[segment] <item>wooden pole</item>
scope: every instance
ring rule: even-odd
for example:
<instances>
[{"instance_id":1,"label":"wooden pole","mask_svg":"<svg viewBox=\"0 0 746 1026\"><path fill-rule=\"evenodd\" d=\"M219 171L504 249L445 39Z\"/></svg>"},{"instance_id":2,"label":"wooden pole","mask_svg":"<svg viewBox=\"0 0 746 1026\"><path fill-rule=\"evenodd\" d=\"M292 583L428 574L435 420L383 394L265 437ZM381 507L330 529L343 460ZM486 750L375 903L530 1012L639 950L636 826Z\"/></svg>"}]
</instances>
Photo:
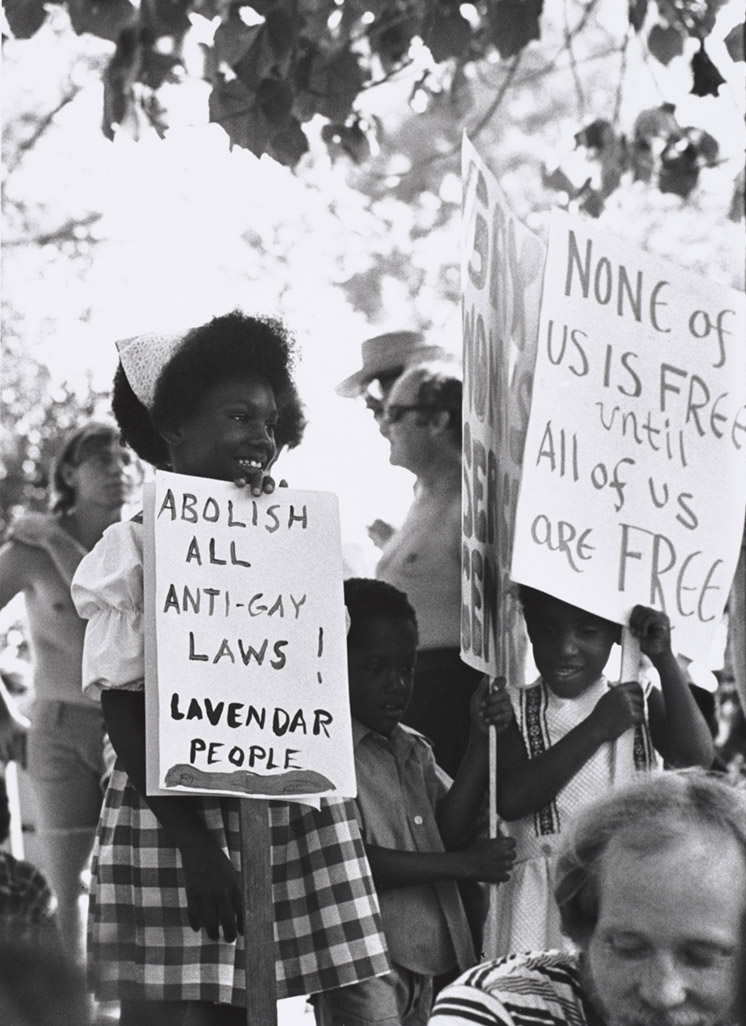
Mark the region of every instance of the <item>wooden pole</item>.
<instances>
[{"instance_id":1,"label":"wooden pole","mask_svg":"<svg viewBox=\"0 0 746 1026\"><path fill-rule=\"evenodd\" d=\"M497 732L494 725L490 725L488 733L489 743L488 815L489 838L497 838L499 831L499 820L496 807L496 758ZM496 903L497 887L493 885L488 885L488 909L483 940L484 954L486 958L491 959L496 957L497 947L497 914ZM492 692L495 687L495 678L491 678L489 687Z\"/></svg>"},{"instance_id":2,"label":"wooden pole","mask_svg":"<svg viewBox=\"0 0 746 1026\"><path fill-rule=\"evenodd\" d=\"M627 625L622 628L622 644L620 678L620 682L638 679L640 659L640 648L639 641L631 631Z\"/></svg>"},{"instance_id":3,"label":"wooden pole","mask_svg":"<svg viewBox=\"0 0 746 1026\"><path fill-rule=\"evenodd\" d=\"M274 917L270 850L269 805L266 800L244 798L239 801L240 815L240 837L243 893L246 1013L247 1026L277 1026L277 1008L275 962Z\"/></svg>"},{"instance_id":4,"label":"wooden pole","mask_svg":"<svg viewBox=\"0 0 746 1026\"><path fill-rule=\"evenodd\" d=\"M640 648L639 641L627 626L623 626L622 631L620 682L637 680L639 675L640 655ZM611 759L611 775L612 783L616 782L619 765L628 766L633 764L632 753L634 742L634 731L630 729L617 739L612 746Z\"/></svg>"}]
</instances>

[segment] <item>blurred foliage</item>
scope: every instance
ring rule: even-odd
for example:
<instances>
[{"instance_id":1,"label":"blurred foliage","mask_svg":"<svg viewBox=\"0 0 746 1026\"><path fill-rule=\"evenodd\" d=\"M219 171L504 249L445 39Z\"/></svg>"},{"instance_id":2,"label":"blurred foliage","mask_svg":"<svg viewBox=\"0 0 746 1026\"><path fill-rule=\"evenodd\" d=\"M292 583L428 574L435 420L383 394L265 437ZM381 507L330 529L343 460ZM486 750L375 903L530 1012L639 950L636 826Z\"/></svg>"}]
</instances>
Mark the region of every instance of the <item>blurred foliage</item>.
<instances>
[{"instance_id":1,"label":"blurred foliage","mask_svg":"<svg viewBox=\"0 0 746 1026\"><path fill-rule=\"evenodd\" d=\"M118 49L110 35L81 32L82 0L75 13L46 3L44 24L26 41L6 40L4 63L3 190L3 421L4 501L0 516L19 506L40 508L48 459L62 430L97 404L114 369L111 341L170 309L190 319L194 296L217 296L216 303L262 303L300 330L311 403L320 394L302 450L317 475L329 468L328 487L365 493L374 469L344 446L348 425L324 391L356 367L361 337L392 327L412 327L459 345L460 142L465 127L501 183L515 212L540 234L552 205L601 216L603 227L654 253L728 285L743 287L741 227L727 220L743 217L743 179L731 197L733 169L718 152L707 114L730 99L690 95L696 21L675 30L681 45L647 62L665 10L715 11L715 4L649 5L634 4L635 20L621 33L630 13L615 0L550 5L532 23L541 36L504 57L480 19L489 6L462 4L452 8L448 38L416 36L414 27L388 24L390 45L399 32L399 60L363 59L367 42L350 44L366 76L346 118L329 106L301 126L310 147L293 171L237 145L230 154L221 128L183 132L195 111L207 118L209 83L189 84L191 72L159 86L133 85L133 105L110 145L94 127L105 73ZM247 31L275 25L268 3L258 25L217 32L245 9L224 8L212 23L193 8L180 51L185 70L218 46L236 63ZM332 5L316 3L318 38L352 39L352 22L369 33L391 4L369 2L367 26L359 4ZM177 124L168 132L143 114L140 101L154 96ZM287 93L264 85L261 100L272 111L286 107ZM340 421L325 437L313 433L326 416ZM637 87L651 62L662 78ZM727 52L738 58L737 29L726 38ZM464 53L444 56L451 34ZM317 70L317 89L338 89ZM691 125L699 108L710 133ZM99 18L121 9L99 4ZM478 60L475 39L488 39ZM94 385L89 370L105 364Z\"/></svg>"},{"instance_id":2,"label":"blurred foliage","mask_svg":"<svg viewBox=\"0 0 746 1026\"><path fill-rule=\"evenodd\" d=\"M169 92L197 76L209 83L209 118L223 127L232 144L294 168L308 152L316 132L334 155L344 154L356 164L364 164L379 144L377 120L364 116L361 101L367 92L414 65L419 69L415 90L420 107L446 89L455 103L467 87L467 72L486 60L519 61L531 44L544 40L544 0L273 0L143 0L137 5L125 0L60 0L77 34L91 34L116 46L104 70L103 131L110 140L121 133L137 139L150 129L164 136L170 126ZM576 127L579 144L587 146L601 167L599 186L591 178L568 189L585 212L597 217L625 174L686 198L696 186L700 171L718 161L718 142L710 135L677 125L672 112L643 109L629 140L613 125L596 121ZM724 0L628 0L627 30L617 42L622 48L631 32L644 39L648 54L663 66L684 52L687 41L699 43L691 59L691 92L698 96L717 95L724 78L707 53L706 44ZM17 39L30 39L44 25L51 5L44 0L3 0L8 26ZM577 3L581 29L598 5L598 0ZM728 51L732 60L744 59L735 36ZM557 186L568 193L560 168Z\"/></svg>"},{"instance_id":3,"label":"blurred foliage","mask_svg":"<svg viewBox=\"0 0 746 1026\"><path fill-rule=\"evenodd\" d=\"M0 398L3 428L0 432L0 539L11 519L25 511L47 509L49 474L50 466L65 434L85 419L101 415L102 409L108 406L108 396L91 388L89 381L80 382L74 387L66 382L54 382L48 368L31 357L10 323L4 324L4 349Z\"/></svg>"}]
</instances>

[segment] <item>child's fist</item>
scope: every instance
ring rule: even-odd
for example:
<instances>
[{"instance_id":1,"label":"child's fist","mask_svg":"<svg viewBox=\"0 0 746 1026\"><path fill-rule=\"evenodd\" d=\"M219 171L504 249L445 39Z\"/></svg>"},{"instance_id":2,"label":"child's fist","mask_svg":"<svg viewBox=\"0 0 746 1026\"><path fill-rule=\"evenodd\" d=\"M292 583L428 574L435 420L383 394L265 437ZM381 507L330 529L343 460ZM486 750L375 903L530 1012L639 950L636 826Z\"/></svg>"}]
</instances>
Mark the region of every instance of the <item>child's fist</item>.
<instances>
[{"instance_id":1,"label":"child's fist","mask_svg":"<svg viewBox=\"0 0 746 1026\"><path fill-rule=\"evenodd\" d=\"M646 606L636 605L632 611L629 622L629 628L638 639L640 644L640 650L653 661L658 657L671 653L671 628L669 618L665 613Z\"/></svg>"},{"instance_id":2,"label":"child's fist","mask_svg":"<svg viewBox=\"0 0 746 1026\"><path fill-rule=\"evenodd\" d=\"M483 838L478 840L464 852L465 860L466 877L483 882L498 883L507 881L512 872L516 856L515 851L516 841L507 835L489 839Z\"/></svg>"},{"instance_id":3,"label":"child's fist","mask_svg":"<svg viewBox=\"0 0 746 1026\"><path fill-rule=\"evenodd\" d=\"M472 697L471 706L472 724L482 734L487 735L489 726L494 726L498 734L503 732L509 724L513 716L512 705L506 687L505 677L492 678L484 676Z\"/></svg>"},{"instance_id":4,"label":"child's fist","mask_svg":"<svg viewBox=\"0 0 746 1026\"><path fill-rule=\"evenodd\" d=\"M591 715L603 742L614 741L629 729L644 720L644 710L645 702L643 690L640 684L635 681L629 681L614 686L599 699Z\"/></svg>"}]
</instances>

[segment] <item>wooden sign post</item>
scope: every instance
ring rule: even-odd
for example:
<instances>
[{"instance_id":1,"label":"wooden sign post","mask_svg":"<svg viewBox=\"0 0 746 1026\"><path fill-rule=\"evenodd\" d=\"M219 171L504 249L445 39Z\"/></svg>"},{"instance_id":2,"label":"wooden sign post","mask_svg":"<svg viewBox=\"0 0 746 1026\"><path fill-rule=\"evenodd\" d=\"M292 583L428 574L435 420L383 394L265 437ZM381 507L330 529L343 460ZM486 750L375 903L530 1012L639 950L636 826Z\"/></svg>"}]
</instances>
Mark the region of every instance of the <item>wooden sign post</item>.
<instances>
[{"instance_id":1,"label":"wooden sign post","mask_svg":"<svg viewBox=\"0 0 746 1026\"><path fill-rule=\"evenodd\" d=\"M241 838L244 934L244 961L246 985L246 1026L255 1026L260 1023L272 1026L277 1025L277 1004L274 950L274 921L272 895L272 875L270 855L269 805L262 801L246 799L240 801L240 834Z\"/></svg>"},{"instance_id":2,"label":"wooden sign post","mask_svg":"<svg viewBox=\"0 0 746 1026\"><path fill-rule=\"evenodd\" d=\"M461 659L492 677L503 676L512 684L522 680L526 643L520 613L509 588L512 530L530 403L538 326L538 316L545 251L542 242L513 216L496 180L464 135L462 154L463 205L462 240L462 290L464 394L463 404L462 577ZM490 729L490 837L499 832L493 785L495 778L495 730ZM485 953L492 955L495 949L495 916L492 908L485 927Z\"/></svg>"},{"instance_id":3,"label":"wooden sign post","mask_svg":"<svg viewBox=\"0 0 746 1026\"><path fill-rule=\"evenodd\" d=\"M623 625L637 602L665 610L674 624L677 650L695 660L705 654L722 613L736 566L746 504L746 477L742 469L746 440L746 381L742 372L742 340L746 332L744 295L675 267L603 233L587 221L553 211L548 249L512 217L496 181L465 137L462 160L463 192L462 276L464 364L462 594L461 655L465 661L493 677L505 674L509 684L524 682L525 634L510 582L522 582ZM625 679L636 677L640 651L625 629ZM495 739L491 739L490 777L494 779ZM491 794L491 834L498 825Z\"/></svg>"},{"instance_id":4,"label":"wooden sign post","mask_svg":"<svg viewBox=\"0 0 746 1026\"><path fill-rule=\"evenodd\" d=\"M247 1011L248 1023L270 1026L276 1022L276 998L269 799L317 804L320 796L352 797L356 792L348 693L342 563L336 495L287 489L257 498L230 483L159 472L145 491L146 766L148 794L201 794L239 797Z\"/></svg>"}]
</instances>

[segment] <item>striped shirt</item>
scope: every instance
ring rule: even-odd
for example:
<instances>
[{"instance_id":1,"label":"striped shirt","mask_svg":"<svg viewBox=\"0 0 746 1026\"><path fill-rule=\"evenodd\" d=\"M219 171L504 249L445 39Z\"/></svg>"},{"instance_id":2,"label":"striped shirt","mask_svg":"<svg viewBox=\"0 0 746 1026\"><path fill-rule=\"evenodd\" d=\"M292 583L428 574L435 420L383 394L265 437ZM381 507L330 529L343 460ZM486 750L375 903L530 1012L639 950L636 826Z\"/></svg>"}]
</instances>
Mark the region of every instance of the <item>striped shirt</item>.
<instances>
[{"instance_id":1,"label":"striped shirt","mask_svg":"<svg viewBox=\"0 0 746 1026\"><path fill-rule=\"evenodd\" d=\"M597 1015L584 999L575 956L565 952L549 951L516 955L483 964L462 974L456 981L441 992L434 1006L429 1026L570 1026L603 1026Z\"/></svg>"}]
</instances>

